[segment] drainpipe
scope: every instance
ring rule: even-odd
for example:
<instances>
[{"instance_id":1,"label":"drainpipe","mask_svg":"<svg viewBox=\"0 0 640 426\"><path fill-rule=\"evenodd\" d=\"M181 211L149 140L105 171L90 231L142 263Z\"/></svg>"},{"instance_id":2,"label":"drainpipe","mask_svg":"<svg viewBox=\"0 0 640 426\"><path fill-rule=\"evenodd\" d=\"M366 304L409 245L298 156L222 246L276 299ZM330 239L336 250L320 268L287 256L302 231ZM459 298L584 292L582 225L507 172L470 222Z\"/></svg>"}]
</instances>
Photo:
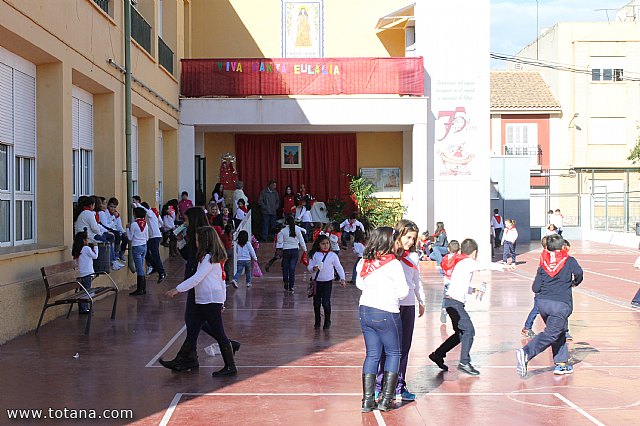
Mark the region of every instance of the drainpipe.
<instances>
[{"instance_id":1,"label":"drainpipe","mask_svg":"<svg viewBox=\"0 0 640 426\"><path fill-rule=\"evenodd\" d=\"M133 222L131 205L132 195L132 166L131 143L131 115L132 111L131 92L132 89L131 84L131 7L130 0L124 0L124 37L125 59L125 122L126 170L127 199L126 202L128 223Z\"/></svg>"}]
</instances>

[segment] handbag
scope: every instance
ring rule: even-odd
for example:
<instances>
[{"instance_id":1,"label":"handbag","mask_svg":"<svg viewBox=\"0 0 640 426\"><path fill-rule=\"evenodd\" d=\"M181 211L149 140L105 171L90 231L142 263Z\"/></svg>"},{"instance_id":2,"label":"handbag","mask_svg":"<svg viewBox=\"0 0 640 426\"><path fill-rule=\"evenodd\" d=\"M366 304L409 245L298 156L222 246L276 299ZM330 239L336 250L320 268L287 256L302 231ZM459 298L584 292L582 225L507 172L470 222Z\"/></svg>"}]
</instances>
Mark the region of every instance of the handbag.
<instances>
[{"instance_id":1,"label":"handbag","mask_svg":"<svg viewBox=\"0 0 640 426\"><path fill-rule=\"evenodd\" d=\"M315 296L317 293L317 281L316 281L320 271L320 268L316 273L314 277L310 281L307 288L307 295L309 298ZM328 254L328 253L329 252L325 253L322 259L321 263L323 263L326 258Z\"/></svg>"},{"instance_id":2,"label":"handbag","mask_svg":"<svg viewBox=\"0 0 640 426\"><path fill-rule=\"evenodd\" d=\"M254 262L253 265L253 267L252 276L258 278L263 276L263 274L259 266L258 262Z\"/></svg>"}]
</instances>

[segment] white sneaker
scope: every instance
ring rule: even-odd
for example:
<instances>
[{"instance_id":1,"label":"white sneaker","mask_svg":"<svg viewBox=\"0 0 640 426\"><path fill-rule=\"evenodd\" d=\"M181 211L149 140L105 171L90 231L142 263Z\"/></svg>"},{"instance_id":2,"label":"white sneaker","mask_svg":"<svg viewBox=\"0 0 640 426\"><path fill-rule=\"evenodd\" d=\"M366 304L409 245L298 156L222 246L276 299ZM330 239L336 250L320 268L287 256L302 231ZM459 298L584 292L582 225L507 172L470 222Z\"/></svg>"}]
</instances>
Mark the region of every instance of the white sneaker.
<instances>
[{"instance_id":1,"label":"white sneaker","mask_svg":"<svg viewBox=\"0 0 640 426\"><path fill-rule=\"evenodd\" d=\"M124 265L126 264L122 261L117 259L114 263L116 263L122 267L126 266Z\"/></svg>"},{"instance_id":2,"label":"white sneaker","mask_svg":"<svg viewBox=\"0 0 640 426\"><path fill-rule=\"evenodd\" d=\"M214 343L209 346L205 347L204 351L205 351L206 354L212 357L216 356L221 354L219 346L217 343Z\"/></svg>"},{"instance_id":3,"label":"white sneaker","mask_svg":"<svg viewBox=\"0 0 640 426\"><path fill-rule=\"evenodd\" d=\"M146 275L151 275L154 271L153 267L149 266L147 270Z\"/></svg>"},{"instance_id":4,"label":"white sneaker","mask_svg":"<svg viewBox=\"0 0 640 426\"><path fill-rule=\"evenodd\" d=\"M246 286L247 288L251 287L251 283L247 283Z\"/></svg>"},{"instance_id":5,"label":"white sneaker","mask_svg":"<svg viewBox=\"0 0 640 426\"><path fill-rule=\"evenodd\" d=\"M238 287L237 283L234 279L231 283L233 287L237 289Z\"/></svg>"},{"instance_id":6,"label":"white sneaker","mask_svg":"<svg viewBox=\"0 0 640 426\"><path fill-rule=\"evenodd\" d=\"M118 263L114 262L111 264L111 268L114 270L118 270L121 269L123 265L122 266Z\"/></svg>"}]
</instances>

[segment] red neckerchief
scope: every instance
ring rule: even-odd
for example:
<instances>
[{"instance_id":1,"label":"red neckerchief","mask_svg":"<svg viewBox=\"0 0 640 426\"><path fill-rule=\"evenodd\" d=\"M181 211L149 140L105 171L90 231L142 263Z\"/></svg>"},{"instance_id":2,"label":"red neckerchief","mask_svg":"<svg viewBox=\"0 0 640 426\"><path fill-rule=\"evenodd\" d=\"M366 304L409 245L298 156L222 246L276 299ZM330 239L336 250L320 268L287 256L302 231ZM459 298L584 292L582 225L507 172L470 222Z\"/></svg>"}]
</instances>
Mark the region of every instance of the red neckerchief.
<instances>
[{"instance_id":1,"label":"red neckerchief","mask_svg":"<svg viewBox=\"0 0 640 426\"><path fill-rule=\"evenodd\" d=\"M225 259L220 262L220 263L222 271L222 280L225 281L226 281L226 275L224 267L224 265L226 261L226 259Z\"/></svg>"},{"instance_id":2,"label":"red neckerchief","mask_svg":"<svg viewBox=\"0 0 640 426\"><path fill-rule=\"evenodd\" d=\"M100 222L100 219L99 212L96 212L95 215L96 221L99 225Z\"/></svg>"},{"instance_id":3,"label":"red neckerchief","mask_svg":"<svg viewBox=\"0 0 640 426\"><path fill-rule=\"evenodd\" d=\"M559 273L565 265L567 260L569 257L567 250L558 250L551 252L547 250L543 250L540 259L540 265L549 276L553 277Z\"/></svg>"},{"instance_id":4,"label":"red neckerchief","mask_svg":"<svg viewBox=\"0 0 640 426\"><path fill-rule=\"evenodd\" d=\"M246 206L241 206L239 207L244 213L248 213L248 210Z\"/></svg>"},{"instance_id":5,"label":"red neckerchief","mask_svg":"<svg viewBox=\"0 0 640 426\"><path fill-rule=\"evenodd\" d=\"M501 222L501 216L499 214L495 214L497 215L494 215L494 217L497 223L500 224Z\"/></svg>"},{"instance_id":6,"label":"red neckerchief","mask_svg":"<svg viewBox=\"0 0 640 426\"><path fill-rule=\"evenodd\" d=\"M441 263L441 267L444 273L447 278L451 278L453 270L458 263L463 260L470 257L467 254L456 253L452 255L448 255L443 259Z\"/></svg>"},{"instance_id":7,"label":"red neckerchief","mask_svg":"<svg viewBox=\"0 0 640 426\"><path fill-rule=\"evenodd\" d=\"M135 221L138 225L142 233L144 230L146 226L146 220L143 218L139 219L135 219Z\"/></svg>"},{"instance_id":8,"label":"red neckerchief","mask_svg":"<svg viewBox=\"0 0 640 426\"><path fill-rule=\"evenodd\" d=\"M175 209L170 205L168 207L168 211L171 213L175 213Z\"/></svg>"},{"instance_id":9,"label":"red neckerchief","mask_svg":"<svg viewBox=\"0 0 640 426\"><path fill-rule=\"evenodd\" d=\"M116 210L115 209L113 215L116 219L120 217L120 215L118 211Z\"/></svg>"},{"instance_id":10,"label":"red neckerchief","mask_svg":"<svg viewBox=\"0 0 640 426\"><path fill-rule=\"evenodd\" d=\"M92 211L93 209L89 206L85 206L83 209L83 211Z\"/></svg>"},{"instance_id":11,"label":"red neckerchief","mask_svg":"<svg viewBox=\"0 0 640 426\"><path fill-rule=\"evenodd\" d=\"M437 238L438 235L442 233L445 233L446 235L446 230L444 229L443 228L440 232L436 233L434 233L433 237L436 238Z\"/></svg>"},{"instance_id":12,"label":"red neckerchief","mask_svg":"<svg viewBox=\"0 0 640 426\"><path fill-rule=\"evenodd\" d=\"M154 207L150 209L152 210L150 211L153 211L157 218L161 218L160 217L158 210Z\"/></svg>"},{"instance_id":13,"label":"red neckerchief","mask_svg":"<svg viewBox=\"0 0 640 426\"><path fill-rule=\"evenodd\" d=\"M400 260L408 266L416 270L418 270L417 266L410 260L408 256L409 256L410 252L406 251L403 251L402 255L400 259Z\"/></svg>"},{"instance_id":14,"label":"red neckerchief","mask_svg":"<svg viewBox=\"0 0 640 426\"><path fill-rule=\"evenodd\" d=\"M363 266L360 275L363 279L364 278L376 270L380 268L390 262L398 258L393 254L387 254L378 258L370 260L364 260Z\"/></svg>"}]
</instances>

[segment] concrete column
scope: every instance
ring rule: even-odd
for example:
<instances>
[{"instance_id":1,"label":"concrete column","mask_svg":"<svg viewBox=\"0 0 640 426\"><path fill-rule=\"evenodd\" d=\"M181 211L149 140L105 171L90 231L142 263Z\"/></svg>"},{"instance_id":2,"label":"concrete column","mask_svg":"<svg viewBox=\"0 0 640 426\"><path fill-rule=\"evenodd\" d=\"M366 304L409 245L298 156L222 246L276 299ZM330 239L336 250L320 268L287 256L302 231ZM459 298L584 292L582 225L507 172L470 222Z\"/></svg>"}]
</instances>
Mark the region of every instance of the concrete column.
<instances>
[{"instance_id":1,"label":"concrete column","mask_svg":"<svg viewBox=\"0 0 640 426\"><path fill-rule=\"evenodd\" d=\"M72 69L64 63L52 63L37 66L36 85L37 143L36 192L37 230L38 243L72 246L73 240L72 150Z\"/></svg>"},{"instance_id":2,"label":"concrete column","mask_svg":"<svg viewBox=\"0 0 640 426\"><path fill-rule=\"evenodd\" d=\"M432 197L433 197L432 182L429 178L429 174L430 170L427 137L427 124L415 124L412 131L403 132L403 202L407 208L406 217L416 223L422 232L428 230L432 231L429 219L432 215L433 206Z\"/></svg>"},{"instance_id":3,"label":"concrete column","mask_svg":"<svg viewBox=\"0 0 640 426\"><path fill-rule=\"evenodd\" d=\"M195 172L194 168L195 154L195 129L193 125L180 125L178 147L178 174L179 192L188 191L190 199L195 200Z\"/></svg>"},{"instance_id":4,"label":"concrete column","mask_svg":"<svg viewBox=\"0 0 640 426\"><path fill-rule=\"evenodd\" d=\"M94 192L107 198L114 196L120 200L124 199L123 184L123 176L124 165L122 160L124 149L124 133L120 124L121 120L115 120L122 115L116 115L116 111L120 112L120 108L116 107L116 97L113 92L104 94L94 95L93 119L94 125Z\"/></svg>"},{"instance_id":5,"label":"concrete column","mask_svg":"<svg viewBox=\"0 0 640 426\"><path fill-rule=\"evenodd\" d=\"M159 134L158 121L157 117L138 118L138 177L139 193L143 200L148 202L151 207L157 206L156 191L158 191L159 171L158 163L159 161L158 142Z\"/></svg>"},{"instance_id":6,"label":"concrete column","mask_svg":"<svg viewBox=\"0 0 640 426\"><path fill-rule=\"evenodd\" d=\"M163 133L163 173L162 177L163 181L163 198L165 202L174 198L180 199L179 180L178 176L179 172L179 166L178 161L179 157L178 142L178 130L165 130Z\"/></svg>"}]
</instances>

